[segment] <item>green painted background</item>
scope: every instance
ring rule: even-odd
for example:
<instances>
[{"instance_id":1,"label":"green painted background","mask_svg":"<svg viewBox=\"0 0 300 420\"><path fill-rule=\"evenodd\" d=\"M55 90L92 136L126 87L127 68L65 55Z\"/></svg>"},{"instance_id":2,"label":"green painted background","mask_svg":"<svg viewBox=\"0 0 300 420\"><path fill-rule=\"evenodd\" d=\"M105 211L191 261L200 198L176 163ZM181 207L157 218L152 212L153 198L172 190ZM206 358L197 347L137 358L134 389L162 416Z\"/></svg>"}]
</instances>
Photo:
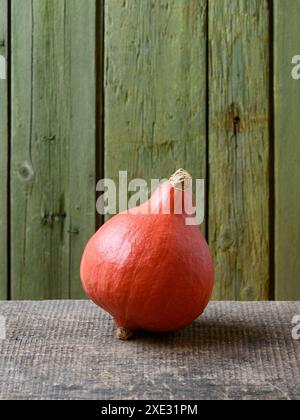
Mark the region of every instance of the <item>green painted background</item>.
<instances>
[{"instance_id":1,"label":"green painted background","mask_svg":"<svg viewBox=\"0 0 300 420\"><path fill-rule=\"evenodd\" d=\"M206 178L206 220L203 226L215 258L216 272L215 298L247 300L268 299L300 299L300 81L291 79L292 57L300 54L300 1L269 0L0 0L0 54L8 59L8 79L0 81L0 298L24 299L77 298L83 297L79 279L79 265L83 247L100 222L95 212L96 180L104 176L117 179L119 170L128 170L129 178L166 178L179 167L184 167L196 178Z\"/></svg>"}]
</instances>

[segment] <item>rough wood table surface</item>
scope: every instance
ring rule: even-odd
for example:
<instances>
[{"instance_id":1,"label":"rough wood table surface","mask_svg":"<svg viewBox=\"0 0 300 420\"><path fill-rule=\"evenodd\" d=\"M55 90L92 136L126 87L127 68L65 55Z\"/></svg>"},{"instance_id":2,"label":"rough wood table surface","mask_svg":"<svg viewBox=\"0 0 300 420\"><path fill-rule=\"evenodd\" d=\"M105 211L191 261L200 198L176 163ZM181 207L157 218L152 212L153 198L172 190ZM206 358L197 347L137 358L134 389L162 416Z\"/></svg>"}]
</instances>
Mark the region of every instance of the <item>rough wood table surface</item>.
<instances>
[{"instance_id":1,"label":"rough wood table surface","mask_svg":"<svg viewBox=\"0 0 300 420\"><path fill-rule=\"evenodd\" d=\"M139 333L133 341L121 342L115 338L115 328L110 316L87 301L46 301L42 302L0 302L0 315L6 318L6 338L0 341L0 399L200 399L300 399L300 341L292 339L292 318L300 313L300 303L259 302L253 303L212 302L205 313L189 327L179 332L168 334Z\"/></svg>"}]
</instances>

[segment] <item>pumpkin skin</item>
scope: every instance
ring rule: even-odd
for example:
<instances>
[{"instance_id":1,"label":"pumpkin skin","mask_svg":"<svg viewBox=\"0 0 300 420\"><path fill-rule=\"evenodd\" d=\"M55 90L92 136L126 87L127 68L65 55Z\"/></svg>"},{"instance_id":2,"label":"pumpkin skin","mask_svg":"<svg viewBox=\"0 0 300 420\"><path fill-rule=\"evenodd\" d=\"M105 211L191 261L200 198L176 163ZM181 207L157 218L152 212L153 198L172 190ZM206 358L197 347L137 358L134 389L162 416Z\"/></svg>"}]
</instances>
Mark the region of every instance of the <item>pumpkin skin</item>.
<instances>
[{"instance_id":1,"label":"pumpkin skin","mask_svg":"<svg viewBox=\"0 0 300 420\"><path fill-rule=\"evenodd\" d=\"M158 332L178 330L188 325L204 311L212 294L214 279L213 261L207 244L198 226L194 225L190 226L185 223L187 214L174 214L174 206L176 202L176 191L169 181L160 186L149 201L133 210L116 215L100 228L87 244L81 263L81 277L84 290L90 299L112 315L117 326L130 331L140 329ZM161 214L162 206L168 198L172 208L170 214ZM152 214L143 214L151 206ZM181 193L179 200L183 199Z\"/></svg>"}]
</instances>

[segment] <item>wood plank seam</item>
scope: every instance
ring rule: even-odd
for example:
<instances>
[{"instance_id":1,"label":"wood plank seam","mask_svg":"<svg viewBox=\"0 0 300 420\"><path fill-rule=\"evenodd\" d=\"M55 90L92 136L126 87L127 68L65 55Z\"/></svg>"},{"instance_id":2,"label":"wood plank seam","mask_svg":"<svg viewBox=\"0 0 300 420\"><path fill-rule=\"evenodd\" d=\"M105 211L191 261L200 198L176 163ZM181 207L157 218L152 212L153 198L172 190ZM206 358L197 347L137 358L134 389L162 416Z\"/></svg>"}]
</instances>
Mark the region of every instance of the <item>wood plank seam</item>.
<instances>
[{"instance_id":1,"label":"wood plank seam","mask_svg":"<svg viewBox=\"0 0 300 420\"><path fill-rule=\"evenodd\" d=\"M9 230L8 226L9 208L9 180L8 176L9 166L9 149L8 145L9 131L9 38L8 33L9 27L8 23L9 13L9 6L7 0L0 0L0 49L1 61L3 73L0 80L0 103L1 107L0 122L0 191L1 195L0 210L0 234L1 238L0 247L0 299L7 299L9 295Z\"/></svg>"}]
</instances>

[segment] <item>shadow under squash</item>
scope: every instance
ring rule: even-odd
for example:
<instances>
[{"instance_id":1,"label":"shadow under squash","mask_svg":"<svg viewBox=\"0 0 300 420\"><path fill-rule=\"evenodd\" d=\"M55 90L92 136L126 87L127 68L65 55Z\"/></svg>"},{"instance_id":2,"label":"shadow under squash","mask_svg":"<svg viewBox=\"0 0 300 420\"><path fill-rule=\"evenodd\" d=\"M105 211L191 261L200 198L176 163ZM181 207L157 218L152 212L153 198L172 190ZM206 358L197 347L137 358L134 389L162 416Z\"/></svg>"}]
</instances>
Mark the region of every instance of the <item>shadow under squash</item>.
<instances>
[{"instance_id":1,"label":"shadow under squash","mask_svg":"<svg viewBox=\"0 0 300 420\"><path fill-rule=\"evenodd\" d=\"M189 326L182 330L176 332L164 333L155 333L144 331L136 331L132 339L136 342L153 346L165 347L188 348L196 347L201 349L214 348L219 348L224 350L236 347L247 347L248 349L252 347L270 347L279 340L285 340L286 338L283 333L282 327L277 325L271 327L262 322L258 324L257 322L248 322L245 324L240 321L215 321L203 319L198 319Z\"/></svg>"}]
</instances>

